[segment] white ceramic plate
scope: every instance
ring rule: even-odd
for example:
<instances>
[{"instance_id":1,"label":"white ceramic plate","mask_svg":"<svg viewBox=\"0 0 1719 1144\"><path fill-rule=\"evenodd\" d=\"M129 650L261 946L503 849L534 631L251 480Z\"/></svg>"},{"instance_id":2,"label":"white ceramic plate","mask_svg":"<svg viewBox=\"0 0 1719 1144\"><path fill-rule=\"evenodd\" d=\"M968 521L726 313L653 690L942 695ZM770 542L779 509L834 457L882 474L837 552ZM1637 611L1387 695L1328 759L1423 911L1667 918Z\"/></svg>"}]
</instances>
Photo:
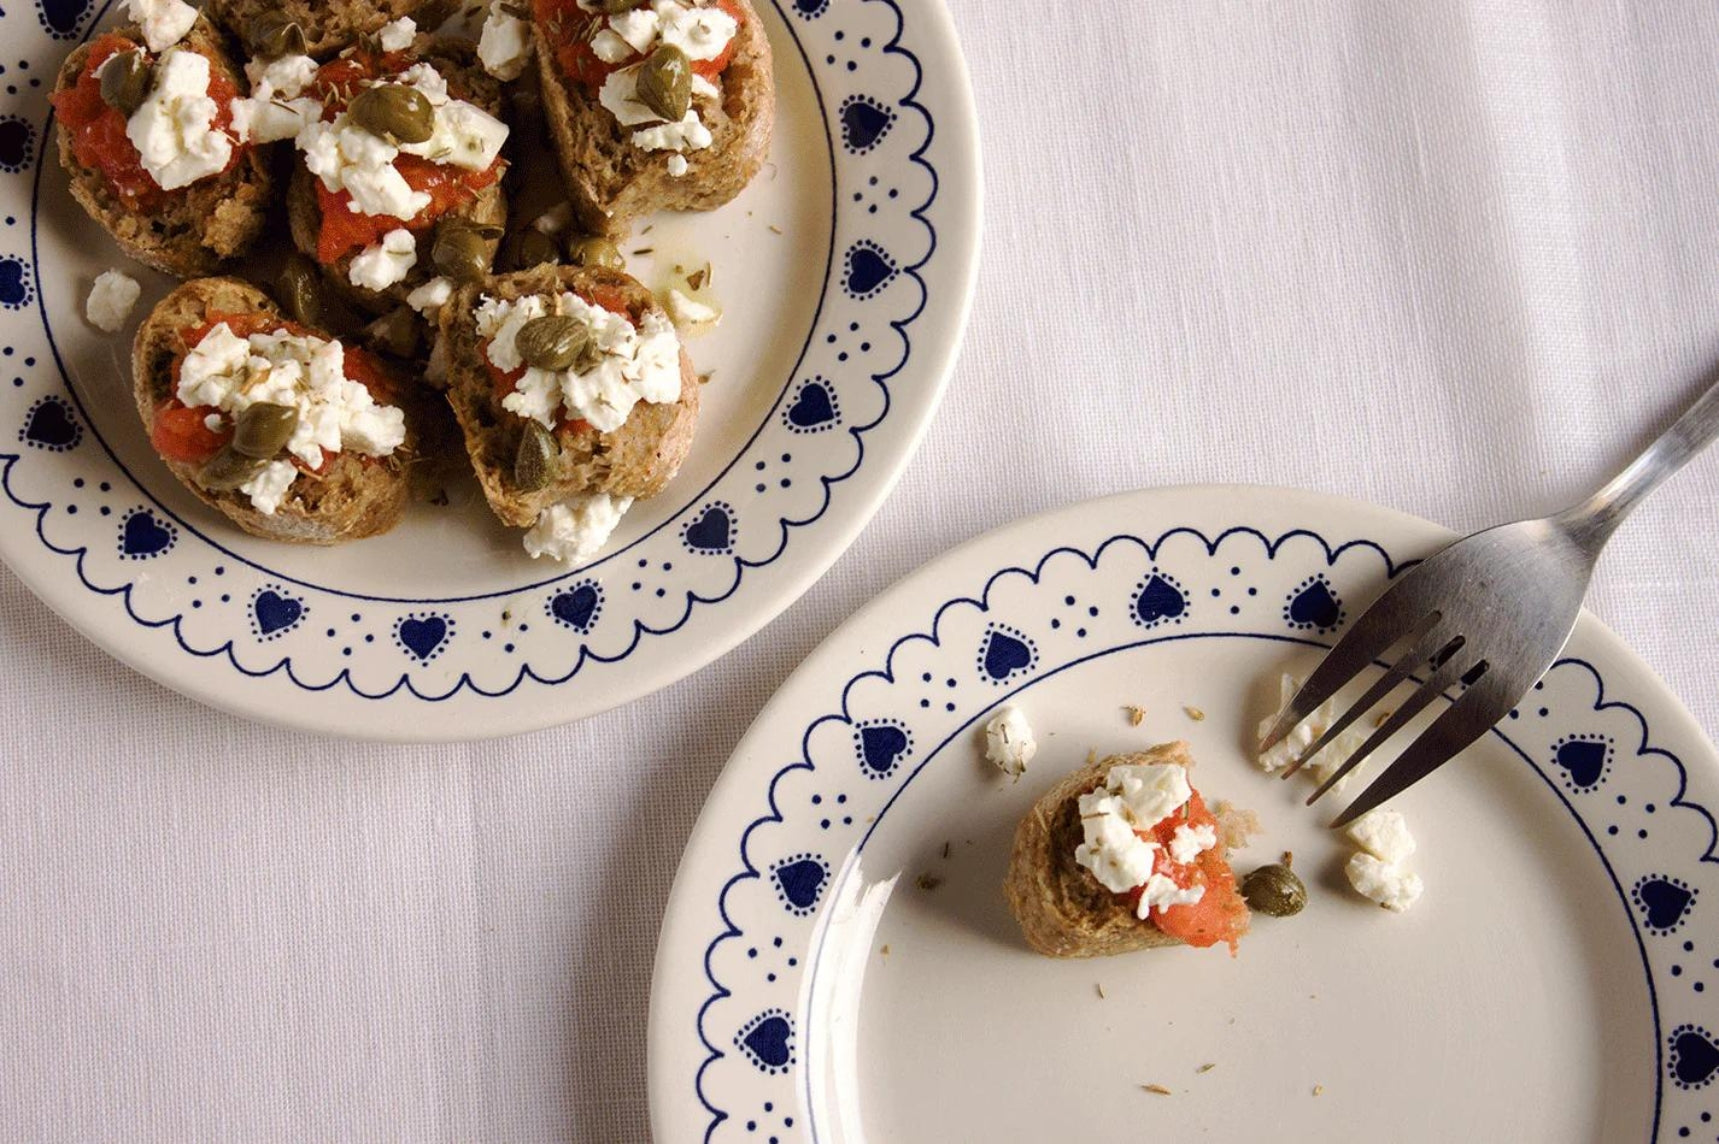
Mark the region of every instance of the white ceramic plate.
<instances>
[{"instance_id":1,"label":"white ceramic plate","mask_svg":"<svg viewBox=\"0 0 1719 1144\"><path fill-rule=\"evenodd\" d=\"M772 165L739 200L713 215L665 218L625 248L652 251L630 267L651 285L674 265L713 264L726 318L717 333L689 345L700 371L712 371L694 454L666 495L635 508L603 558L572 573L528 560L516 534L492 519L473 483L451 489L448 507L418 506L389 536L330 550L299 549L248 539L180 487L152 454L131 404L127 362L131 332L105 337L82 321L82 300L97 273L126 261L70 199L53 153L47 91L64 54L112 15L85 0L27 0L0 10L0 490L0 554L43 600L104 648L158 680L209 703L258 718L355 736L434 740L499 735L570 721L658 689L716 658L784 609L843 552L892 486L936 409L964 327L977 259L981 181L971 91L946 10L931 0L777 0L761 4L778 62L778 125ZM171 283L126 265L147 283L139 318Z\"/></svg>"},{"instance_id":2,"label":"white ceramic plate","mask_svg":"<svg viewBox=\"0 0 1719 1144\"><path fill-rule=\"evenodd\" d=\"M786 683L736 751L701 817L674 886L656 962L650 1029L651 1106L659 1142L1141 1140L1622 1142L1719 1137L1719 872L1714 863L1715 752L1678 702L1599 622L1585 616L1564 658L1496 733L1399 801L1421 846L1413 861L1428 889L1412 913L1391 916L1352 894L1339 872L1348 851L1301 802L1310 786L1268 779L1249 760L1249 740L1276 703L1280 672L1302 672L1391 577L1449 537L1441 528L1386 510L1304 493L1214 487L1134 494L1076 506L993 533L933 563L856 615ZM1107 960L1052 962L1025 948L1000 892L1015 824L1036 797L1086 758L1175 738L1192 743L1203 793L1257 810L1267 833L1235 860L1242 873L1291 849L1313 899L1296 919L1257 918L1239 953L1179 948ZM981 762L980 727L1006 701L1026 709L1042 747L1025 779L1014 785ZM1144 707L1145 722L1131 727L1124 706Z\"/></svg>"}]
</instances>

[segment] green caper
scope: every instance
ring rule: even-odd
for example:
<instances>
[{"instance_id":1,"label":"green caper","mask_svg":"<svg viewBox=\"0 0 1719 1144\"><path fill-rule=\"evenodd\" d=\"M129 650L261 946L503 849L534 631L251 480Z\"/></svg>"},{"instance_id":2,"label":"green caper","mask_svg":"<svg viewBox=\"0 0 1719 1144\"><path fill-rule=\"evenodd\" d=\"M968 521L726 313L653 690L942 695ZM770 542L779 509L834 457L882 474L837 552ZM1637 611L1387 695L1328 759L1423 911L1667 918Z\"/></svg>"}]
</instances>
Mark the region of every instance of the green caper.
<instances>
[{"instance_id":1,"label":"green caper","mask_svg":"<svg viewBox=\"0 0 1719 1144\"><path fill-rule=\"evenodd\" d=\"M101 68L99 80L102 101L128 117L138 109L148 96L153 81L153 69L141 51L125 51L109 59Z\"/></svg>"},{"instance_id":2,"label":"green caper","mask_svg":"<svg viewBox=\"0 0 1719 1144\"><path fill-rule=\"evenodd\" d=\"M554 238L533 227L527 227L513 234L507 243L506 262L510 270L525 270L541 265L552 265L558 262L560 253Z\"/></svg>"},{"instance_id":3,"label":"green caper","mask_svg":"<svg viewBox=\"0 0 1719 1144\"><path fill-rule=\"evenodd\" d=\"M568 240L568 260L574 265L584 267L599 267L619 270L625 267L624 259L618 246L610 239L600 237L578 236Z\"/></svg>"},{"instance_id":4,"label":"green caper","mask_svg":"<svg viewBox=\"0 0 1719 1144\"><path fill-rule=\"evenodd\" d=\"M281 303L290 318L302 325L315 326L320 324L323 310L320 273L312 262L302 254L293 253L284 265L277 282L277 292Z\"/></svg>"},{"instance_id":5,"label":"green caper","mask_svg":"<svg viewBox=\"0 0 1719 1144\"><path fill-rule=\"evenodd\" d=\"M529 421L519 443L514 466L514 483L522 492L539 492L552 482L560 450L552 435L537 422Z\"/></svg>"},{"instance_id":6,"label":"green caper","mask_svg":"<svg viewBox=\"0 0 1719 1144\"><path fill-rule=\"evenodd\" d=\"M1256 912L1273 917L1293 916L1301 912L1307 901L1307 891L1301 879L1288 866L1273 864L1258 868L1243 878L1241 892L1249 907Z\"/></svg>"},{"instance_id":7,"label":"green caper","mask_svg":"<svg viewBox=\"0 0 1719 1144\"><path fill-rule=\"evenodd\" d=\"M290 55L306 55L307 43L302 27L281 11L263 12L252 21L246 30L246 38L254 55L262 60L271 60Z\"/></svg>"},{"instance_id":8,"label":"green caper","mask_svg":"<svg viewBox=\"0 0 1719 1144\"><path fill-rule=\"evenodd\" d=\"M203 466L197 477L198 484L207 490L220 492L237 490L255 476L270 462L266 460L248 457L238 452L232 445L227 445Z\"/></svg>"},{"instance_id":9,"label":"green caper","mask_svg":"<svg viewBox=\"0 0 1719 1144\"><path fill-rule=\"evenodd\" d=\"M523 361L530 367L548 371L565 371L575 366L591 344L591 330L580 318L560 315L547 315L527 321L516 336L516 346Z\"/></svg>"},{"instance_id":10,"label":"green caper","mask_svg":"<svg viewBox=\"0 0 1719 1144\"><path fill-rule=\"evenodd\" d=\"M266 460L274 457L284 448L298 426L299 416L294 407L265 402L251 405L238 419L231 448L243 457Z\"/></svg>"},{"instance_id":11,"label":"green caper","mask_svg":"<svg viewBox=\"0 0 1719 1144\"><path fill-rule=\"evenodd\" d=\"M658 47L639 69L636 84L637 99L657 115L668 122L680 122L691 107L691 90L692 68L689 57L681 49L664 43Z\"/></svg>"},{"instance_id":12,"label":"green caper","mask_svg":"<svg viewBox=\"0 0 1719 1144\"><path fill-rule=\"evenodd\" d=\"M366 326L362 332L365 341L373 348L395 357L404 359L414 357L420 345L422 329L419 319L411 307L401 306Z\"/></svg>"},{"instance_id":13,"label":"green caper","mask_svg":"<svg viewBox=\"0 0 1719 1144\"><path fill-rule=\"evenodd\" d=\"M400 84L383 84L364 89L353 98L348 107L348 114L359 127L377 136L395 143L412 144L423 143L433 136L435 124L435 109L426 96L415 88Z\"/></svg>"},{"instance_id":14,"label":"green caper","mask_svg":"<svg viewBox=\"0 0 1719 1144\"><path fill-rule=\"evenodd\" d=\"M503 233L499 228L474 224L463 220L449 218L438 225L431 253L431 259L438 273L462 284L480 281L490 272L493 242Z\"/></svg>"}]
</instances>

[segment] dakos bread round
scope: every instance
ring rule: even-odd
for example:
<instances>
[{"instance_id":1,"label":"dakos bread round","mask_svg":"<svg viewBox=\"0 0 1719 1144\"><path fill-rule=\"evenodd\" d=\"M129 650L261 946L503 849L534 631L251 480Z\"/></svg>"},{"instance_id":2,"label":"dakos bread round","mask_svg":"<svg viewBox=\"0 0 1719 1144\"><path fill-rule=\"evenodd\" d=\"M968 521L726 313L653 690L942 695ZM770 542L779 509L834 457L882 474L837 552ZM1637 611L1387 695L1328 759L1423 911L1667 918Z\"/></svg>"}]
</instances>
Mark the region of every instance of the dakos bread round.
<instances>
[{"instance_id":1,"label":"dakos bread round","mask_svg":"<svg viewBox=\"0 0 1719 1144\"><path fill-rule=\"evenodd\" d=\"M275 184L265 152L242 141L233 128L232 101L247 92L246 80L216 28L199 16L184 33L171 39L157 32L154 51L141 28L126 25L73 50L59 72L52 100L57 114L57 155L69 176L72 195L131 258L180 279L205 275L246 252L263 231ZM193 107L207 108L199 130L186 130L184 121Z\"/></svg>"},{"instance_id":2,"label":"dakos bread round","mask_svg":"<svg viewBox=\"0 0 1719 1144\"><path fill-rule=\"evenodd\" d=\"M141 325L133 349L134 394L139 413L158 453L186 487L255 537L328 546L384 533L400 521L409 497L409 471L417 455L418 393L369 353L287 319L264 293L237 278L212 278L186 282L163 299Z\"/></svg>"},{"instance_id":3,"label":"dakos bread round","mask_svg":"<svg viewBox=\"0 0 1719 1144\"><path fill-rule=\"evenodd\" d=\"M583 227L594 233L623 234L637 217L658 210L711 210L733 200L759 172L768 154L775 116L772 54L762 21L750 0L657 0L616 11L589 12L576 0L535 0L535 41L545 112L568 194Z\"/></svg>"}]
</instances>

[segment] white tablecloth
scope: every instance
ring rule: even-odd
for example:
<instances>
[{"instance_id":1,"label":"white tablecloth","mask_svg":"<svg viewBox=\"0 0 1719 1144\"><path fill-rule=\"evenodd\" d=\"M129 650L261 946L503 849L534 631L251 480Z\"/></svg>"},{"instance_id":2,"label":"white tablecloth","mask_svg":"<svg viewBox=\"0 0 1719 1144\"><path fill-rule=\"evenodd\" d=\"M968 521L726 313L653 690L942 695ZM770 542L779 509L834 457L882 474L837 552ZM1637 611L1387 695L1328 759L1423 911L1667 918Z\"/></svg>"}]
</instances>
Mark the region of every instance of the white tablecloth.
<instances>
[{"instance_id":1,"label":"white tablecloth","mask_svg":"<svg viewBox=\"0 0 1719 1144\"><path fill-rule=\"evenodd\" d=\"M854 608L949 546L1022 514L1114 490L1188 482L1260 481L1342 492L1467 528L1559 507L1605 475L1681 406L1719 356L1719 8L1696 0L1504 0L1399 4L1136 0L952 1L975 78L986 149L988 248L968 346L939 420L894 497L836 569L787 613L723 662L656 696L582 725L493 745L404 749L329 742L250 725L202 708L108 660L0 571L0 1138L42 1140L644 1140L647 976L676 857L720 766L750 720L795 665ZM1591 602L1714 730L1719 706L1712 651L1719 584L1719 453L1652 499L1609 551Z\"/></svg>"}]
</instances>

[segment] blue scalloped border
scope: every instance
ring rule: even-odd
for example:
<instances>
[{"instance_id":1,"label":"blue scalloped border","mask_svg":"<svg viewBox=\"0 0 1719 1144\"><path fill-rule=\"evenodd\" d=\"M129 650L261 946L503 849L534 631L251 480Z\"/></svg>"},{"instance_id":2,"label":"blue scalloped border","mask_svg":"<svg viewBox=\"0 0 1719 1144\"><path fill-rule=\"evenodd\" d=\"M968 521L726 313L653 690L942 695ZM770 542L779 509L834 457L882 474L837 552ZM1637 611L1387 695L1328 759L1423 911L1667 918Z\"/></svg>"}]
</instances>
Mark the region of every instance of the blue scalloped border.
<instances>
[{"instance_id":1,"label":"blue scalloped border","mask_svg":"<svg viewBox=\"0 0 1719 1144\"><path fill-rule=\"evenodd\" d=\"M169 628L181 649L198 658L222 657L243 676L263 678L281 673L299 689L317 694L343 685L351 694L366 700L384 700L403 691L424 702L443 702L467 690L486 698L506 697L530 680L551 687L575 678L588 662L617 663L631 656L646 635L670 635L686 625L698 604L719 604L737 593L748 570L775 564L787 550L792 531L815 523L830 510L834 486L849 479L863 467L866 457L864 434L885 422L894 406L889 383L910 365L914 346L908 329L923 315L931 295L922 274L940 250L937 230L928 215L943 189L940 175L927 157L936 136L935 118L918 99L925 79L921 60L900 42L907 22L898 0L862 0L888 7L896 17L896 29L881 51L904 58L913 68L913 83L899 106L918 112L926 123L926 137L909 159L928 174L931 186L925 201L907 213L924 227L930 243L923 258L898 270L916 283L920 292L919 304L908 317L888 321L902 340L902 359L892 368L869 376L883 394L883 408L871 422L846 428L858 448L853 465L844 473L818 475L823 501L809 517L777 519L781 537L774 552L763 558L732 557L735 578L726 590L715 594L685 593L685 609L675 623L658 627L634 619L631 641L618 654L602 655L581 644L577 660L565 674L545 677L524 663L508 686L488 690L464 672L440 694L421 690L407 671L383 691L361 689L347 667L322 684L300 679L289 655L262 669L245 668L234 654L234 640L203 650L186 641L182 628L184 612L159 620L145 619L132 607L132 583L102 588L84 572L85 547L63 548L49 541L42 525L54 502L30 502L12 489L12 471L25 454L0 452L0 490L15 505L34 514L36 536L49 551L72 558L77 578L88 590L102 596L118 596L131 620L148 629ZM102 436L70 382L46 312L37 231L42 180L54 130L51 110L37 141L36 170L32 193L31 270L36 280L34 297L65 393L108 458L163 515L225 557L280 581L340 598L388 604L447 605L513 597L566 583L629 553L651 537L674 525L681 513L627 547L586 566L555 577L493 593L465 597L428 599L365 596L309 583L260 565L226 548L168 509L128 470ZM791 391L819 325L835 277L839 190L835 140L822 87L792 18L793 0L771 0L801 55L817 97L830 154L832 190L830 243L823 291L804 346L784 388L740 452L688 505L695 506L744 458L767 427L772 424ZM108 0L89 19L80 39L87 39L116 0Z\"/></svg>"},{"instance_id":2,"label":"blue scalloped border","mask_svg":"<svg viewBox=\"0 0 1719 1144\"><path fill-rule=\"evenodd\" d=\"M1094 571L1106 551L1116 544L1137 544L1155 562L1160 548L1175 536L1192 536L1204 544L1209 557L1231 536L1252 536L1263 544L1268 559L1275 559L1283 544L1301 537L1319 543L1329 568L1346 552L1356 548L1370 549L1383 560L1387 579L1394 579L1419 561L1396 562L1385 547L1371 540L1354 540L1335 546L1315 531L1295 528L1274 539L1252 527L1229 528L1212 538L1193 526L1176 526L1149 543L1131 534L1116 534L1102 542L1091 553L1065 545L1048 550L1032 567L1010 566L992 574L976 597L965 595L949 599L936 608L929 629L897 638L884 655L882 668L867 669L849 678L840 689L840 712L815 718L801 735L799 759L780 768L766 786L767 813L753 820L741 833L738 856L742 870L723 883L716 905L724 928L706 946L701 964L711 990L696 1015L696 1034L707 1053L694 1078L695 1095L711 1117L705 1133L707 1143L730 1114L714 1105L704 1086L706 1070L727 1055L708 1038L704 1019L712 1006L734 994L717 979L712 960L722 943L744 935L727 910L729 893L739 884L762 876L748 854L753 832L764 825L785 822L775 796L780 780L795 772L816 770L810 760L812 735L826 723L854 723L848 700L855 687L872 678L895 684L894 659L902 647L920 640L941 647L940 630L946 613L964 605L989 613L992 588L1003 578L1019 575L1038 585L1050 559L1073 555ZM1651 1006L1655 1050L1654 1113L1649 1139L1657 1139L1664 1111L1665 1043L1658 993L1640 923L1608 857L1569 797L1537 761L1498 727L1490 733L1521 758L1552 791L1582 831L1617 894L1637 945ZM1562 658L1550 670L1568 666L1582 667L1592 678L1596 694L1594 712L1622 710L1630 714L1641 729L1636 754L1662 757L1676 767L1680 786L1669 804L1698 812L1707 823L1710 837L1700 862L1719 862L1719 820L1703 806L1688 799L1688 771L1679 755L1651 744L1651 725L1640 709L1627 701L1606 699L1605 679L1597 667L1581 658ZM1214 638L1265 640L1325 649L1331 644L1299 636L1262 633L1193 632L1146 638L1076 658L1032 680L1032 684L1093 660L1135 648L1164 643ZM925 753L878 812L853 850L862 851L893 805L924 767L972 724L970 720ZM819 960L814 949L806 955L812 976L806 991L811 993ZM837 899L840 880L822 891L825 903ZM815 1139L817 1125L808 1123Z\"/></svg>"}]
</instances>

